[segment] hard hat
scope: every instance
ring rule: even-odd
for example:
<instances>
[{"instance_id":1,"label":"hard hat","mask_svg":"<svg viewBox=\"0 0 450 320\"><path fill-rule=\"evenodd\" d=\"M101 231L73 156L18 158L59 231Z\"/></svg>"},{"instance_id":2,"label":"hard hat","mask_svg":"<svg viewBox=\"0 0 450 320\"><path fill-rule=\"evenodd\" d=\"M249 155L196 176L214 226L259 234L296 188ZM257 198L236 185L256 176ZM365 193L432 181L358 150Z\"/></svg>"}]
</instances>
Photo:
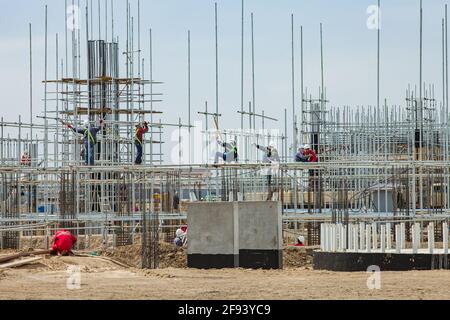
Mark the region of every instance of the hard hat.
<instances>
[{"instance_id":1,"label":"hard hat","mask_svg":"<svg viewBox=\"0 0 450 320\"><path fill-rule=\"evenodd\" d=\"M184 232L180 229L179 228L176 232L176 236L179 238L184 235Z\"/></svg>"},{"instance_id":2,"label":"hard hat","mask_svg":"<svg viewBox=\"0 0 450 320\"><path fill-rule=\"evenodd\" d=\"M308 144L304 145L304 147L305 150L310 150L311 148L312 147Z\"/></svg>"},{"instance_id":3,"label":"hard hat","mask_svg":"<svg viewBox=\"0 0 450 320\"><path fill-rule=\"evenodd\" d=\"M83 122L84 126L84 127L88 128L89 126L89 122L90 121L86 120Z\"/></svg>"},{"instance_id":4,"label":"hard hat","mask_svg":"<svg viewBox=\"0 0 450 320\"><path fill-rule=\"evenodd\" d=\"M299 242L303 244L305 243L305 239L304 236L299 236L298 239Z\"/></svg>"}]
</instances>

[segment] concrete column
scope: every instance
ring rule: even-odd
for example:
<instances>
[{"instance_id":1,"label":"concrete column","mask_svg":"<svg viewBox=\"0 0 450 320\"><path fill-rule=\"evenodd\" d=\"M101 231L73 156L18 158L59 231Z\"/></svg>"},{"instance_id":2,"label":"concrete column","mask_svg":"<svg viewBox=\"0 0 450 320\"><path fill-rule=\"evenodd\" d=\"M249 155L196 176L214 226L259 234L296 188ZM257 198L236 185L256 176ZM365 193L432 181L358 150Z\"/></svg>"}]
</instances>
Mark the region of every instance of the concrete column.
<instances>
[{"instance_id":1,"label":"concrete column","mask_svg":"<svg viewBox=\"0 0 450 320\"><path fill-rule=\"evenodd\" d=\"M325 240L324 238L325 244L325 251L330 251L330 228L329 224L325 224L324 229L325 227Z\"/></svg>"},{"instance_id":2,"label":"concrete column","mask_svg":"<svg viewBox=\"0 0 450 320\"><path fill-rule=\"evenodd\" d=\"M326 246L326 250L327 252L331 252L331 225L327 224L326 225L326 241L325 239Z\"/></svg>"},{"instance_id":3,"label":"concrete column","mask_svg":"<svg viewBox=\"0 0 450 320\"><path fill-rule=\"evenodd\" d=\"M367 225L366 228L366 249L369 254L371 251L371 225Z\"/></svg>"},{"instance_id":4,"label":"concrete column","mask_svg":"<svg viewBox=\"0 0 450 320\"><path fill-rule=\"evenodd\" d=\"M386 226L386 250L390 250L392 247L392 228L391 223L387 223Z\"/></svg>"},{"instance_id":5,"label":"concrete column","mask_svg":"<svg viewBox=\"0 0 450 320\"><path fill-rule=\"evenodd\" d=\"M325 251L325 224L321 224L320 227L320 239L321 251Z\"/></svg>"},{"instance_id":6,"label":"concrete column","mask_svg":"<svg viewBox=\"0 0 450 320\"><path fill-rule=\"evenodd\" d=\"M332 252L336 252L337 250L337 225L332 225L331 232L332 230Z\"/></svg>"},{"instance_id":7,"label":"concrete column","mask_svg":"<svg viewBox=\"0 0 450 320\"><path fill-rule=\"evenodd\" d=\"M342 226L342 235L343 243L342 241L343 245L343 251L347 251L349 244L348 246L347 239L347 231L348 226Z\"/></svg>"},{"instance_id":8,"label":"concrete column","mask_svg":"<svg viewBox=\"0 0 450 320\"><path fill-rule=\"evenodd\" d=\"M401 236L402 250L406 249L406 228L405 223L401 223Z\"/></svg>"},{"instance_id":9,"label":"concrete column","mask_svg":"<svg viewBox=\"0 0 450 320\"><path fill-rule=\"evenodd\" d=\"M400 254L401 252L401 246L402 248L401 239L401 227L398 223L396 226L395 224L395 233L396 249L396 253Z\"/></svg>"},{"instance_id":10,"label":"concrete column","mask_svg":"<svg viewBox=\"0 0 450 320\"><path fill-rule=\"evenodd\" d=\"M348 226L348 242L347 247L349 251L354 250L353 233L353 226L354 225L350 224Z\"/></svg>"},{"instance_id":11,"label":"concrete column","mask_svg":"<svg viewBox=\"0 0 450 320\"><path fill-rule=\"evenodd\" d=\"M373 250L377 250L378 248L378 241L377 224L375 223L373 224L372 225L372 248Z\"/></svg>"},{"instance_id":12,"label":"concrete column","mask_svg":"<svg viewBox=\"0 0 450 320\"><path fill-rule=\"evenodd\" d=\"M449 241L449 234L448 223L444 222L442 227L443 235L443 244L444 254L447 255L448 255L448 251L449 245L448 247Z\"/></svg>"},{"instance_id":13,"label":"concrete column","mask_svg":"<svg viewBox=\"0 0 450 320\"><path fill-rule=\"evenodd\" d=\"M412 238L413 254L417 254L418 252L419 247L418 238L419 233L418 232L420 228L420 224L419 226L417 223L412 226Z\"/></svg>"},{"instance_id":14,"label":"concrete column","mask_svg":"<svg viewBox=\"0 0 450 320\"><path fill-rule=\"evenodd\" d=\"M434 242L434 223L430 223L428 226L428 249L430 254L433 254L434 252L435 243Z\"/></svg>"},{"instance_id":15,"label":"concrete column","mask_svg":"<svg viewBox=\"0 0 450 320\"><path fill-rule=\"evenodd\" d=\"M326 233L327 237L326 242L326 250L327 252L331 252L332 250L332 242L331 237L332 239L332 233L331 226L332 225L328 224L326 226Z\"/></svg>"},{"instance_id":16,"label":"concrete column","mask_svg":"<svg viewBox=\"0 0 450 320\"><path fill-rule=\"evenodd\" d=\"M353 227L353 250L356 252L360 251L358 249L359 238L358 240L358 227L359 226L355 225Z\"/></svg>"},{"instance_id":17,"label":"concrete column","mask_svg":"<svg viewBox=\"0 0 450 320\"><path fill-rule=\"evenodd\" d=\"M416 236L418 251L421 249L421 239L422 239L421 235L423 232L422 227L421 229L421 225L420 223L416 223Z\"/></svg>"},{"instance_id":18,"label":"concrete column","mask_svg":"<svg viewBox=\"0 0 450 320\"><path fill-rule=\"evenodd\" d=\"M341 224L337 224L336 227L336 251L341 251L342 245L342 233Z\"/></svg>"},{"instance_id":19,"label":"concrete column","mask_svg":"<svg viewBox=\"0 0 450 320\"><path fill-rule=\"evenodd\" d=\"M364 223L360 223L359 229L360 239L360 246L359 246L361 250L364 250L365 246L365 225Z\"/></svg>"},{"instance_id":20,"label":"concrete column","mask_svg":"<svg viewBox=\"0 0 450 320\"><path fill-rule=\"evenodd\" d=\"M380 236L380 242L381 252L384 253L385 253L386 249L386 225L381 225Z\"/></svg>"}]
</instances>

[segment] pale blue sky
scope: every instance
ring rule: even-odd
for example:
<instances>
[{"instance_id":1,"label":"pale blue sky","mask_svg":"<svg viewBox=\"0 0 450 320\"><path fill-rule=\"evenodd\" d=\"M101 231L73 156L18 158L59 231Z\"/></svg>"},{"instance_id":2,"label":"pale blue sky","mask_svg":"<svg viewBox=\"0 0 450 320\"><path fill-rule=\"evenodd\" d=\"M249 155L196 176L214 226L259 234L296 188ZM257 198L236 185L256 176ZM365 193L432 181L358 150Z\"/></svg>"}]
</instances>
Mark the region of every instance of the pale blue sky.
<instances>
[{"instance_id":1,"label":"pale blue sky","mask_svg":"<svg viewBox=\"0 0 450 320\"><path fill-rule=\"evenodd\" d=\"M245 102L251 101L250 54L250 12L255 13L256 70L256 98L258 110L264 109L266 114L282 118L282 108L291 108L290 14L295 14L297 87L298 95L300 82L299 45L300 25L304 26L305 66L305 85L317 93L320 81L319 23L324 22L325 80L331 105L376 105L376 32L367 28L367 6L376 4L376 0L246 0L246 66ZM164 121L175 122L179 114L187 120L187 29L192 31L192 93L193 119L203 119L196 115L207 99L213 108L215 96L214 49L214 0L142 0L142 42L146 58L148 51L148 29L152 27L154 36L154 79L166 82L161 88L165 100L156 108L165 112ZM6 120L16 120L19 113L28 119L28 22L33 23L35 110L42 110L44 68L44 4L49 5L49 78L55 78L55 34L60 33L60 51L63 55L64 17L64 0L0 0L0 77L2 101L1 114ZM418 84L419 0L383 0L382 5L382 98L386 97L390 104L403 104L407 83ZM220 110L224 115L224 126L239 127L239 118L237 113L240 102L240 0L219 0ZM441 0L424 0L424 80L441 88L441 22L445 2ZM119 38L124 40L125 0L115 0L116 31L120 31ZM138 0L131 0L135 17ZM86 0L79 0L83 8Z\"/></svg>"}]
</instances>

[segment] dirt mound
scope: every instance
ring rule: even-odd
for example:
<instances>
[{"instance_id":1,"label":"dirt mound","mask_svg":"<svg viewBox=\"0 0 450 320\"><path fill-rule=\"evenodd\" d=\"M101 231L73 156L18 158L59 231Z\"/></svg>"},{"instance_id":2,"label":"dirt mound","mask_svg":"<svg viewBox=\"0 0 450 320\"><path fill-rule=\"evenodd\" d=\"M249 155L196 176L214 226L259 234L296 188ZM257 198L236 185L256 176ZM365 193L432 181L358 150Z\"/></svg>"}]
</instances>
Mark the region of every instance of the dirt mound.
<instances>
[{"instance_id":1,"label":"dirt mound","mask_svg":"<svg viewBox=\"0 0 450 320\"><path fill-rule=\"evenodd\" d=\"M77 248L80 250L95 250L100 249L103 245L104 240L102 236L98 235L94 235L90 236L81 235L77 237ZM33 238L27 237L23 237L21 240L21 248L25 251L32 249L44 249L46 241L45 240L45 236L38 236ZM47 243L50 248L54 238L52 236L47 238ZM113 239L112 236L108 236L108 245L112 244Z\"/></svg>"},{"instance_id":2,"label":"dirt mound","mask_svg":"<svg viewBox=\"0 0 450 320\"><path fill-rule=\"evenodd\" d=\"M302 247L289 247L284 249L284 268L304 268L312 270L313 249Z\"/></svg>"},{"instance_id":3,"label":"dirt mound","mask_svg":"<svg viewBox=\"0 0 450 320\"><path fill-rule=\"evenodd\" d=\"M67 271L71 267L77 268L74 271L78 270L84 273L92 273L110 271L118 270L122 268L113 262L103 259L100 257L91 256L93 257L86 256L78 257L80 256L70 257L62 257L46 256L40 260L34 263L29 264L16 268L18 270L26 270L35 273L53 271Z\"/></svg>"},{"instance_id":4,"label":"dirt mound","mask_svg":"<svg viewBox=\"0 0 450 320\"><path fill-rule=\"evenodd\" d=\"M163 269L168 268L187 268L187 250L183 249L177 248L173 245L165 243L160 243L159 248L159 267ZM142 261L141 257L142 251L142 245L134 245L132 246L118 247L114 249L107 249L99 252L100 255L112 258L133 267L140 268L142 265Z\"/></svg>"},{"instance_id":5,"label":"dirt mound","mask_svg":"<svg viewBox=\"0 0 450 320\"><path fill-rule=\"evenodd\" d=\"M162 243L160 246L159 262L160 268L187 268L187 249L183 248L178 248L172 245L166 243Z\"/></svg>"},{"instance_id":6,"label":"dirt mound","mask_svg":"<svg viewBox=\"0 0 450 320\"><path fill-rule=\"evenodd\" d=\"M187 268L187 250L183 248L177 248L173 245L165 243L160 243L159 250L159 266L161 269L172 268L178 269ZM99 252L101 255L112 258L133 267L140 268L142 263L141 256L141 245L135 245L133 246L120 247L113 249L109 249ZM289 268L303 268L312 269L312 259L313 249L301 247L289 247L284 250L284 267Z\"/></svg>"}]
</instances>

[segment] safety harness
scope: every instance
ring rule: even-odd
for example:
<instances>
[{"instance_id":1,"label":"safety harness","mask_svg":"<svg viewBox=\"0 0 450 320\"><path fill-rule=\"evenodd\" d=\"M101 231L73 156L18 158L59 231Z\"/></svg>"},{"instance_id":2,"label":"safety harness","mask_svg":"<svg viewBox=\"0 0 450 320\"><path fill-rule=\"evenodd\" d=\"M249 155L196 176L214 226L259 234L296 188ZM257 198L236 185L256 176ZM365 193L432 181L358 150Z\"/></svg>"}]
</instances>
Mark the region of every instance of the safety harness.
<instances>
[{"instance_id":1,"label":"safety harness","mask_svg":"<svg viewBox=\"0 0 450 320\"><path fill-rule=\"evenodd\" d=\"M85 139L89 133L90 140L91 139L93 144L95 145L96 143L94 138L92 134L89 129L85 129L84 134Z\"/></svg>"},{"instance_id":2,"label":"safety harness","mask_svg":"<svg viewBox=\"0 0 450 320\"><path fill-rule=\"evenodd\" d=\"M237 146L233 146L231 151L234 153L234 157L235 161L238 161L238 150Z\"/></svg>"},{"instance_id":3,"label":"safety harness","mask_svg":"<svg viewBox=\"0 0 450 320\"><path fill-rule=\"evenodd\" d=\"M135 129L135 136L136 142L140 145L142 145L142 142L139 138L139 130L141 129Z\"/></svg>"}]
</instances>

